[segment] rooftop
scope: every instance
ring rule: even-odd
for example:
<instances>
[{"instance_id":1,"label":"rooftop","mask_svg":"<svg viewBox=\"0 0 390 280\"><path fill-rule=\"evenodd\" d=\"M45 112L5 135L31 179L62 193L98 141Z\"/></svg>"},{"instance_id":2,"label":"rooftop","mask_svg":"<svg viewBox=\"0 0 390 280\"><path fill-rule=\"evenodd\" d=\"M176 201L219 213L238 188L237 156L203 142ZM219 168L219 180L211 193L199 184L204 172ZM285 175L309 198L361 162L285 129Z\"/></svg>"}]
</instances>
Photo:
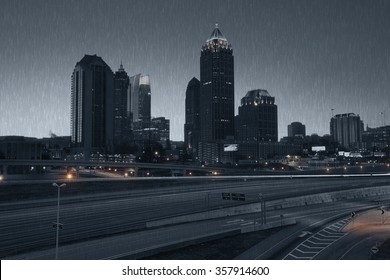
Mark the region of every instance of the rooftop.
<instances>
[{"instance_id":1,"label":"rooftop","mask_svg":"<svg viewBox=\"0 0 390 280\"><path fill-rule=\"evenodd\" d=\"M220 40L227 41L227 40L223 35L219 29L218 26L217 22L215 25L215 27L208 40L206 41L208 42L214 40Z\"/></svg>"}]
</instances>

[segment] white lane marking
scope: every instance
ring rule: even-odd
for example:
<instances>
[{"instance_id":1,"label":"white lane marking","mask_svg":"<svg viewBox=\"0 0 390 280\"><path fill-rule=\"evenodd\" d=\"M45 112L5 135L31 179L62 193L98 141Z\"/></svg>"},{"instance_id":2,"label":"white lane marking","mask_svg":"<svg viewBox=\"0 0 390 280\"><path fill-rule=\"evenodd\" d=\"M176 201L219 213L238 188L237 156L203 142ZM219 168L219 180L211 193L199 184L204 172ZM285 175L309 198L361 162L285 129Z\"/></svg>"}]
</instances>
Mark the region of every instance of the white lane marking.
<instances>
[{"instance_id":1,"label":"white lane marking","mask_svg":"<svg viewBox=\"0 0 390 280\"><path fill-rule=\"evenodd\" d=\"M325 235L321 233L319 233L315 234L329 239L336 238L336 239L340 237L340 235L332 235L328 234L330 235Z\"/></svg>"},{"instance_id":2,"label":"white lane marking","mask_svg":"<svg viewBox=\"0 0 390 280\"><path fill-rule=\"evenodd\" d=\"M253 220L252 222L248 222L246 223L240 224L240 226L244 226L253 224Z\"/></svg>"},{"instance_id":3,"label":"white lane marking","mask_svg":"<svg viewBox=\"0 0 390 280\"><path fill-rule=\"evenodd\" d=\"M338 232L334 232L332 228L337 228L336 224L340 227L344 225L347 220L348 219L344 219L338 222L321 230L301 243L286 256L282 259L286 259L289 255L296 258L301 258L303 257L298 257L293 254L295 252L301 253L305 255L309 255L311 257L306 257L306 259L313 259L324 250L331 245L341 238L347 234ZM317 246L310 246L311 243ZM332 233L327 232L329 231L333 231Z\"/></svg>"},{"instance_id":4,"label":"white lane marking","mask_svg":"<svg viewBox=\"0 0 390 280\"><path fill-rule=\"evenodd\" d=\"M316 245L327 245L328 243L329 242L323 243L325 242L315 242L311 240L307 240L304 242L309 242Z\"/></svg>"},{"instance_id":5,"label":"white lane marking","mask_svg":"<svg viewBox=\"0 0 390 280\"><path fill-rule=\"evenodd\" d=\"M320 241L329 242L331 242L335 239L325 238L321 238L314 236L311 238L316 239Z\"/></svg>"},{"instance_id":6,"label":"white lane marking","mask_svg":"<svg viewBox=\"0 0 390 280\"><path fill-rule=\"evenodd\" d=\"M315 254L319 251L315 251L313 252L314 251L309 251L307 250L303 251L297 248L295 250L300 252L304 254ZM321 247L320 251L322 249Z\"/></svg>"},{"instance_id":7,"label":"white lane marking","mask_svg":"<svg viewBox=\"0 0 390 280\"><path fill-rule=\"evenodd\" d=\"M237 220L232 220L226 221L226 225L227 224L239 223L245 221L242 219L235 219Z\"/></svg>"},{"instance_id":8,"label":"white lane marking","mask_svg":"<svg viewBox=\"0 0 390 280\"><path fill-rule=\"evenodd\" d=\"M326 247L318 247L312 246L308 246L302 243L301 246L303 246L310 249L322 249Z\"/></svg>"},{"instance_id":9,"label":"white lane marking","mask_svg":"<svg viewBox=\"0 0 390 280\"><path fill-rule=\"evenodd\" d=\"M333 229L337 231L340 229L340 228L333 225L327 228L332 229Z\"/></svg>"},{"instance_id":10,"label":"white lane marking","mask_svg":"<svg viewBox=\"0 0 390 280\"><path fill-rule=\"evenodd\" d=\"M260 254L258 254L255 258L255 260L259 260L264 254L266 254L271 251L278 246L287 239L291 237L292 236L296 235L305 230L307 230L311 227L313 226L321 223L328 220L330 218L334 218L339 217L339 214L336 214L332 216L315 222L309 225L304 228L294 232L287 237L284 238ZM361 211L363 209L370 209L373 207L361 207ZM309 214L309 215L300 216L303 217L307 217L316 216L314 215ZM335 211L327 210L328 212L330 211L330 213L336 212L338 211ZM347 207L342 209L344 209L344 210L348 209L352 209ZM345 219L343 220L347 220L349 219Z\"/></svg>"},{"instance_id":11,"label":"white lane marking","mask_svg":"<svg viewBox=\"0 0 390 280\"><path fill-rule=\"evenodd\" d=\"M341 260L352 250L357 246L361 244L360 243L364 242L364 241L372 239L372 237L368 237L358 242L343 254L339 259L340 260Z\"/></svg>"},{"instance_id":12,"label":"white lane marking","mask_svg":"<svg viewBox=\"0 0 390 280\"><path fill-rule=\"evenodd\" d=\"M294 255L290 253L288 256L290 256L296 259L308 259L308 260L312 258L308 257L299 257Z\"/></svg>"},{"instance_id":13,"label":"white lane marking","mask_svg":"<svg viewBox=\"0 0 390 280\"><path fill-rule=\"evenodd\" d=\"M343 234L337 231L332 230L330 229L326 228L321 231L323 231L327 233L328 234Z\"/></svg>"}]
</instances>

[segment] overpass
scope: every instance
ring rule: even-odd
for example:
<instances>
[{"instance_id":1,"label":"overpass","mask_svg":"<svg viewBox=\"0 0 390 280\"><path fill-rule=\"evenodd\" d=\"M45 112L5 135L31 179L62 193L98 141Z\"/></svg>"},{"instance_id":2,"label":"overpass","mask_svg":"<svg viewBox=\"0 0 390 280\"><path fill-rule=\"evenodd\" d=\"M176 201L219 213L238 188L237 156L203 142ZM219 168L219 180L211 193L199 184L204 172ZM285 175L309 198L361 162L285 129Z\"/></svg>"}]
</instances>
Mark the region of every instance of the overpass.
<instances>
[{"instance_id":1,"label":"overpass","mask_svg":"<svg viewBox=\"0 0 390 280\"><path fill-rule=\"evenodd\" d=\"M219 174L224 172L224 168L218 167L214 167L198 166L181 164L172 164L150 163L128 162L95 161L79 161L75 160L70 161L66 160L14 160L0 159L0 166L3 172L3 175L7 175L7 171L9 166L45 166L75 168L77 173L80 167L92 167L99 168L97 167L106 168L124 168L133 169L134 175L138 174L138 170L141 168L148 169L161 169L170 170L174 173L175 171L182 175L186 175L188 170L195 171L200 171L213 174L217 172Z\"/></svg>"}]
</instances>

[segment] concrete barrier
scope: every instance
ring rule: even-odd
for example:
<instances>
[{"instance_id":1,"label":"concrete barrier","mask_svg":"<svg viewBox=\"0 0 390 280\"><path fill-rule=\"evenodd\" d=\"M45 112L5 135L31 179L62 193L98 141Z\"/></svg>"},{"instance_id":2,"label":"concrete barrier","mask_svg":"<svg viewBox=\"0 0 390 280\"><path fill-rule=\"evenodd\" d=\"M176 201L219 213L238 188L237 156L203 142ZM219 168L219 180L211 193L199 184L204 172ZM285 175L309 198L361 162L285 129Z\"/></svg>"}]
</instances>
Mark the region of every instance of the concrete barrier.
<instances>
[{"instance_id":1,"label":"concrete barrier","mask_svg":"<svg viewBox=\"0 0 390 280\"><path fill-rule=\"evenodd\" d=\"M366 198L372 197L373 198L380 196L390 196L390 186L382 186L378 187L366 188L355 190L340 191L294 197L270 201L265 202L267 210L272 210L285 209L295 207L299 207L317 204L348 200ZM147 222L146 227L148 228L190 222L209 219L213 219L252 213L261 212L261 203L259 202L232 207L229 207L202 212L166 218Z\"/></svg>"}]
</instances>

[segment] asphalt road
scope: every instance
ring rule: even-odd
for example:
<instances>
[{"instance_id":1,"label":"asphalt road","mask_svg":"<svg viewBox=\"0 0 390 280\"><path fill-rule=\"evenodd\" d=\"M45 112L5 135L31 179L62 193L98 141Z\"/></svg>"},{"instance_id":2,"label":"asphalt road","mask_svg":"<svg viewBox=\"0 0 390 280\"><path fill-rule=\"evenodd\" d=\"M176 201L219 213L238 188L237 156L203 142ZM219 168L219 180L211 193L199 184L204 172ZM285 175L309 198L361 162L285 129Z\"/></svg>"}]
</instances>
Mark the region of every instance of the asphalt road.
<instances>
[{"instance_id":1,"label":"asphalt road","mask_svg":"<svg viewBox=\"0 0 390 280\"><path fill-rule=\"evenodd\" d=\"M68 187L79 190L73 194L67 195L61 200L60 213L60 221L64 226L60 233L60 244L67 244L111 236L135 230L143 229L146 221L183 214L230 206L257 201L259 193L262 193L266 200L270 200L315 193L380 185L388 185L390 179L377 177L363 177L359 178L332 178L282 179L237 179L191 182L185 182L173 185L155 180L160 188L153 187L153 182L143 189L142 187L132 188L131 184L127 189L113 187L119 182L105 183L107 187L101 186L96 194L93 189L81 190L77 183L70 183ZM51 248L55 242L55 230L51 224L56 221L57 198L54 192L52 197L35 195L24 199L22 193L19 199L15 199L10 202L3 201L0 205L0 257L2 258L33 250ZM242 202L221 200L221 192L237 192L246 194L246 201ZM13 197L19 193L12 192Z\"/></svg>"},{"instance_id":2,"label":"asphalt road","mask_svg":"<svg viewBox=\"0 0 390 280\"><path fill-rule=\"evenodd\" d=\"M142 231L137 231L125 234L81 242L75 244L61 245L59 252L60 259L132 259L140 256L144 256L143 252L156 252L157 248L172 249L171 245L188 241L212 234L219 234L229 232L236 232L243 228L250 228L259 223L258 215L244 215L215 220L208 220L176 225ZM304 228L315 221L316 223L321 222L325 216L346 215L352 209L357 209L363 207L367 207L367 202L351 202L349 203L340 202L323 205L313 205L303 208L295 208L288 211L285 218L296 217L300 220L299 228ZM49 249L15 256L16 259L53 259L54 255L54 245ZM269 222L274 222L280 219L281 210L277 210L269 213L268 218ZM271 247L275 244L268 242L266 247Z\"/></svg>"},{"instance_id":3,"label":"asphalt road","mask_svg":"<svg viewBox=\"0 0 390 280\"><path fill-rule=\"evenodd\" d=\"M275 259L296 260L369 260L375 254L383 243L390 238L390 212L386 211L382 215L377 204L371 204L371 209L360 212L356 212L360 207L354 207L350 208L350 213L355 212L354 218L350 215L339 216L332 220L325 222L314 230L308 231L302 231L302 234L298 235L286 232L284 238L293 237L291 242L276 254ZM369 202L366 206L370 206Z\"/></svg>"}]
</instances>

